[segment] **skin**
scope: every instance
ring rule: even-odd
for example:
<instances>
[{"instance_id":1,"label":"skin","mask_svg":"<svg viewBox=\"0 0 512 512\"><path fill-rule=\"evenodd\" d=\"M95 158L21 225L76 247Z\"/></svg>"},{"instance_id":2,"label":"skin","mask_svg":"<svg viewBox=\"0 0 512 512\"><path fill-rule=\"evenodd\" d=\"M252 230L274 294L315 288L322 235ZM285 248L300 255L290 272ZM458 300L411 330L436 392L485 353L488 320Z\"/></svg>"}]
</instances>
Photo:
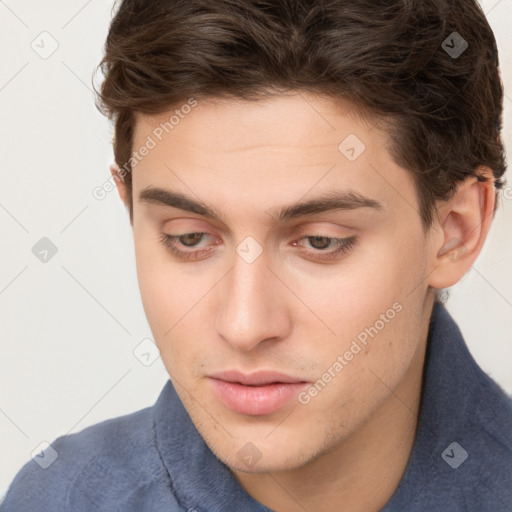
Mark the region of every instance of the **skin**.
<instances>
[{"instance_id":1,"label":"skin","mask_svg":"<svg viewBox=\"0 0 512 512\"><path fill-rule=\"evenodd\" d=\"M481 250L491 221L495 198L492 183L468 178L449 202L439 203L433 227L424 231L412 175L394 162L388 152L386 135L358 116L349 106L319 95L294 93L254 102L204 99L139 163L133 173L134 222L133 229L139 283L145 312L168 373L194 424L213 452L223 461L250 495L277 512L304 510L341 511L377 511L391 498L403 474L412 448L417 423L425 349L435 289L454 285L469 269ZM353 340L397 303L402 309L306 404L294 399L273 414L254 416L233 412L217 399L207 375L223 370L275 370L314 383L349 349ZM279 223L273 211L301 200L312 199L332 190L351 190L381 203L382 210L367 207L319 213ZM180 192L215 208L223 216L223 223L178 208L138 201L139 193L149 185ZM195 240L196 247L174 241L182 251L210 250L195 261L178 258L158 240L163 233L178 235L205 231L212 236ZM333 251L333 244L324 249L307 236L342 238L357 236L355 247L329 260L313 260L311 255ZM137 117L134 148L141 146L167 115ZM337 148L349 134L354 134L365 144L365 151L351 162ZM262 254L250 264L237 254L236 247L249 235L262 247ZM242 449L259 456L250 466L238 454ZM127 191L122 181L117 180L118 193L125 204Z\"/></svg>"}]
</instances>

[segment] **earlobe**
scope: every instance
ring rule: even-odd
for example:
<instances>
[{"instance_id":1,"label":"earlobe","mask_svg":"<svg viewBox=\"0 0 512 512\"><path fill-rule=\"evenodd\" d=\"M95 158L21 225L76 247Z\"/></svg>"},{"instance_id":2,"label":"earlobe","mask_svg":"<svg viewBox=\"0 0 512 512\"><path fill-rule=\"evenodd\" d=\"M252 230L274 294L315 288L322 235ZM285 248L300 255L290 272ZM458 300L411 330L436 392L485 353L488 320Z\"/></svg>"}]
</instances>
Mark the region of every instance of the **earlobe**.
<instances>
[{"instance_id":1,"label":"earlobe","mask_svg":"<svg viewBox=\"0 0 512 512\"><path fill-rule=\"evenodd\" d=\"M429 283L433 288L442 289L455 285L468 272L480 253L488 233L492 219L496 197L492 172L487 168L483 168L479 174L488 178L484 181L473 176L468 178L459 184L455 193L451 199L438 208L439 216L439 222L436 228L441 231L437 244L433 249L433 269L429 276Z\"/></svg>"},{"instance_id":2,"label":"earlobe","mask_svg":"<svg viewBox=\"0 0 512 512\"><path fill-rule=\"evenodd\" d=\"M122 177L118 166L116 163L112 163L109 168L113 179L116 185L119 197L126 206L128 206L127 201L126 186Z\"/></svg>"}]
</instances>

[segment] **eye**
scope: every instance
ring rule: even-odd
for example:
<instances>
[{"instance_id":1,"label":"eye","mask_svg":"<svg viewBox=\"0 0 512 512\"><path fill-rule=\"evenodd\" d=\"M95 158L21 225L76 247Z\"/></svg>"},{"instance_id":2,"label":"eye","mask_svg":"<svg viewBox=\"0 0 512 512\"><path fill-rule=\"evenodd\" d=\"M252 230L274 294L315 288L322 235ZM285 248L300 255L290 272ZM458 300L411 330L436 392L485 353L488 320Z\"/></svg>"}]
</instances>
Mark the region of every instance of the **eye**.
<instances>
[{"instance_id":1,"label":"eye","mask_svg":"<svg viewBox=\"0 0 512 512\"><path fill-rule=\"evenodd\" d=\"M358 241L357 237L354 236L345 238L340 238L328 237L320 235L308 235L301 238L300 240L308 240L311 245L316 251L306 251L308 257L317 260L330 260L336 258L337 256L348 252L354 248ZM297 241L295 241L291 244L295 246L299 245ZM325 250L331 247L335 249Z\"/></svg>"},{"instance_id":2,"label":"eye","mask_svg":"<svg viewBox=\"0 0 512 512\"><path fill-rule=\"evenodd\" d=\"M184 251L176 246L175 241L177 240L185 247L193 248L197 247L197 243L201 241L205 237L214 238L207 233L201 232L194 232L192 233L187 233L180 235L176 235L162 234L159 240L170 252L180 258L188 260L201 258L205 254L211 252L212 248L198 251ZM221 242L217 241L214 243L217 244Z\"/></svg>"},{"instance_id":3,"label":"eye","mask_svg":"<svg viewBox=\"0 0 512 512\"><path fill-rule=\"evenodd\" d=\"M209 238L214 239L213 245L218 245L220 240L205 232L192 232L179 235L162 234L159 240L171 253L181 259L188 260L196 260L201 259L205 256L214 251L214 246L209 246L199 250L183 250L176 245L177 241L183 248L197 248L202 241ZM341 254L347 253L354 248L358 241L355 236L344 238L327 237L320 235L307 235L300 238L299 241L306 240L314 250L304 251L307 257L319 261L328 261L334 259ZM290 244L295 247L303 247L298 241L294 241Z\"/></svg>"}]
</instances>

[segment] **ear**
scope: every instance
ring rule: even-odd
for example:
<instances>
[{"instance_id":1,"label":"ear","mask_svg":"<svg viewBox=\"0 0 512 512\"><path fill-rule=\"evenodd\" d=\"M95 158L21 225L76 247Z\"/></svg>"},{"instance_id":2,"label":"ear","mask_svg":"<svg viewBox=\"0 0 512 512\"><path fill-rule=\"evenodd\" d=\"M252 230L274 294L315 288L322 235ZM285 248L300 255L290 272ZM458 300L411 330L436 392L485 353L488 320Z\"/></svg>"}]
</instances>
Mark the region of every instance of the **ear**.
<instances>
[{"instance_id":1,"label":"ear","mask_svg":"<svg viewBox=\"0 0 512 512\"><path fill-rule=\"evenodd\" d=\"M431 229L438 230L440 234L434 236L432 269L427 279L432 288L440 289L449 287L455 284L468 272L480 253L488 233L494 213L494 208L496 196L492 171L487 166L479 169L478 174L486 178L484 181L472 176L460 183L451 199L438 206L438 218L435 224Z\"/></svg>"},{"instance_id":2,"label":"ear","mask_svg":"<svg viewBox=\"0 0 512 512\"><path fill-rule=\"evenodd\" d=\"M118 194L121 200L125 205L128 209L127 194L126 185L125 185L123 176L122 176L119 168L116 163L112 163L109 168L112 176L117 188Z\"/></svg>"}]
</instances>

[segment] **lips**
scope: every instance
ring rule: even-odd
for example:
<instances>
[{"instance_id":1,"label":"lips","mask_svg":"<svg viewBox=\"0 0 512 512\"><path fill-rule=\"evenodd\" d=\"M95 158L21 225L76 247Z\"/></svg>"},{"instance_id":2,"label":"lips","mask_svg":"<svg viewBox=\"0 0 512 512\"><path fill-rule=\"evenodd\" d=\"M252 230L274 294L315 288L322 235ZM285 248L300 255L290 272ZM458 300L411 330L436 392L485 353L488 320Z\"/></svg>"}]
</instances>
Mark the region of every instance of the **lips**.
<instances>
[{"instance_id":1,"label":"lips","mask_svg":"<svg viewBox=\"0 0 512 512\"><path fill-rule=\"evenodd\" d=\"M309 383L302 379L278 372L268 371L263 371L247 374L237 371L225 371L213 374L209 376L212 388L217 397L225 406L238 413L250 415L265 415L273 413L281 408L300 393L303 388Z\"/></svg>"},{"instance_id":2,"label":"lips","mask_svg":"<svg viewBox=\"0 0 512 512\"><path fill-rule=\"evenodd\" d=\"M229 382L236 382L248 386L261 386L274 383L292 383L305 382L304 379L295 378L283 373L271 371L260 371L249 374L245 374L241 372L233 370L234 371L226 371L220 372L210 375L210 377Z\"/></svg>"}]
</instances>

